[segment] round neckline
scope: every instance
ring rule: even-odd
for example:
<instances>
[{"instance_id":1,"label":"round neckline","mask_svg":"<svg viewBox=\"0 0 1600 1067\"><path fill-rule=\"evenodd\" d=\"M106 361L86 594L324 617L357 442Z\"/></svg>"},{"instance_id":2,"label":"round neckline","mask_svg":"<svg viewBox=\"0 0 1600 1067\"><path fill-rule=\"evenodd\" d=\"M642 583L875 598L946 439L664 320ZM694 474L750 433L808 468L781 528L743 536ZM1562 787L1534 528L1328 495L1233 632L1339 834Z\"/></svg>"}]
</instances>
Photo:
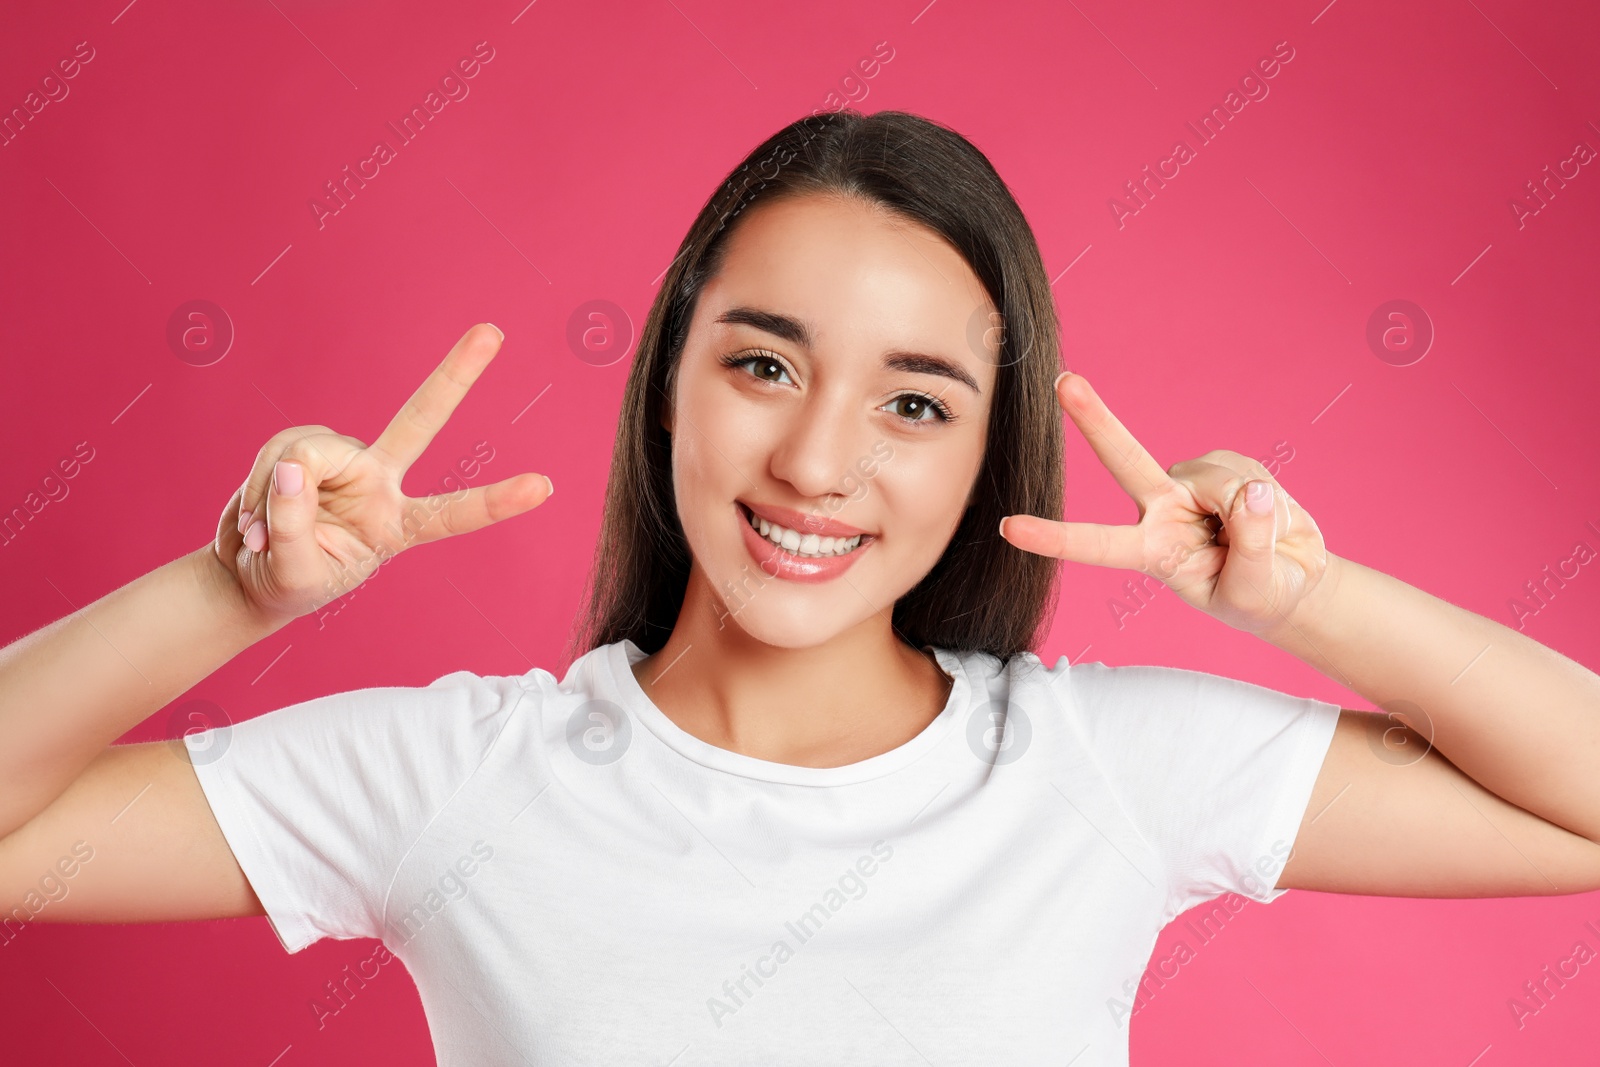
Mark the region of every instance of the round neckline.
<instances>
[{"instance_id":1,"label":"round neckline","mask_svg":"<svg viewBox=\"0 0 1600 1067\"><path fill-rule=\"evenodd\" d=\"M654 704L633 674L631 667L648 655L629 638L606 646L604 661L615 688L640 723L671 749L702 766L752 779L783 784L821 786L851 784L877 778L903 768L926 754L945 737L957 718L957 710L967 705L971 686L963 661L955 652L929 645L921 646L932 652L942 671L953 680L945 704L937 716L915 736L898 747L860 761L836 767L808 767L760 759L713 745L682 729Z\"/></svg>"}]
</instances>

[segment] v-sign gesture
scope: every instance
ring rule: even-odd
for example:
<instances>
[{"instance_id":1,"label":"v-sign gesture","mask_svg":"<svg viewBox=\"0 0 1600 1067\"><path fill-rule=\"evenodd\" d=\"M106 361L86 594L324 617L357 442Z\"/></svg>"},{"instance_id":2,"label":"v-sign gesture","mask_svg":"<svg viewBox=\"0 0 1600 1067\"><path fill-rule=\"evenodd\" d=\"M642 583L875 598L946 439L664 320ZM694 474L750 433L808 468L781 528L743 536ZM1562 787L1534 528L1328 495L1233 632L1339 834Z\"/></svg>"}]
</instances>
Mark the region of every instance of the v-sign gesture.
<instances>
[{"instance_id":1,"label":"v-sign gesture","mask_svg":"<svg viewBox=\"0 0 1600 1067\"><path fill-rule=\"evenodd\" d=\"M541 505L554 489L544 475L527 473L482 487L412 499L400 490L403 478L498 351L504 335L486 322L469 329L416 391L371 446L321 425L293 427L277 434L262 447L247 480L222 514L214 546L219 559L235 574L249 604L270 618L305 615L355 588L389 558L408 547L476 530Z\"/></svg>"},{"instance_id":2,"label":"v-sign gesture","mask_svg":"<svg viewBox=\"0 0 1600 1067\"><path fill-rule=\"evenodd\" d=\"M1066 371L1056 381L1057 399L1109 472L1136 503L1141 517L1136 526L1054 521L1026 514L1003 518L1000 534L1016 547L1039 554L1091 565L1131 569L1157 577L1189 604L1238 629L1257 634L1285 623L1296 607L1317 590L1327 568L1327 553L1317 525L1257 461L1232 451L1212 451L1164 470L1110 411L1082 376Z\"/></svg>"}]
</instances>

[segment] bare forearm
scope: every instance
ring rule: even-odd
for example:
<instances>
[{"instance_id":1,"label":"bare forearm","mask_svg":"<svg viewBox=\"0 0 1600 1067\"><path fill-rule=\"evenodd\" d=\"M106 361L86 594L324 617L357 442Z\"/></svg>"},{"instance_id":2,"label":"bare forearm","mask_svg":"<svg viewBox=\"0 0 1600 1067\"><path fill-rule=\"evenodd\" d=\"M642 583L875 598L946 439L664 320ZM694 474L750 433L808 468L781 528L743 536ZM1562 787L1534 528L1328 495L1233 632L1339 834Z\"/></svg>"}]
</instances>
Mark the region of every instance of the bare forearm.
<instances>
[{"instance_id":1,"label":"bare forearm","mask_svg":"<svg viewBox=\"0 0 1600 1067\"><path fill-rule=\"evenodd\" d=\"M267 620L250 611L234 579L208 545L176 559L76 611L0 649L0 783L0 838L48 807L107 745L196 684L238 653L288 622Z\"/></svg>"},{"instance_id":2,"label":"bare forearm","mask_svg":"<svg viewBox=\"0 0 1600 1067\"><path fill-rule=\"evenodd\" d=\"M1330 554L1327 593L1304 600L1291 618L1262 637L1300 658L1417 730L1463 772L1500 797L1573 832L1600 843L1600 676L1515 630L1458 607L1378 571Z\"/></svg>"}]
</instances>

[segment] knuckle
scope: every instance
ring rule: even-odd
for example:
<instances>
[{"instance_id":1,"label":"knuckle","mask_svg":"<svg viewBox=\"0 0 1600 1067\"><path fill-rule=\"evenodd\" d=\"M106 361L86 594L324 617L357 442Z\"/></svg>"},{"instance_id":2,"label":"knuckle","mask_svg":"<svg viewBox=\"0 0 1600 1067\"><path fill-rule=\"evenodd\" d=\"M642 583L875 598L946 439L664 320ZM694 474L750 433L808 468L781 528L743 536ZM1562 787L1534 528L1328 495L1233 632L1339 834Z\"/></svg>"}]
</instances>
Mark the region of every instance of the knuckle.
<instances>
[{"instance_id":1,"label":"knuckle","mask_svg":"<svg viewBox=\"0 0 1600 1067\"><path fill-rule=\"evenodd\" d=\"M275 435L267 440L258 451L254 465L255 472L259 472L264 465L269 465L281 452L288 439L281 433Z\"/></svg>"},{"instance_id":2,"label":"knuckle","mask_svg":"<svg viewBox=\"0 0 1600 1067\"><path fill-rule=\"evenodd\" d=\"M447 503L438 515L437 520L440 529L446 536L457 536L461 531L459 527L457 510L453 503Z\"/></svg>"},{"instance_id":3,"label":"knuckle","mask_svg":"<svg viewBox=\"0 0 1600 1067\"><path fill-rule=\"evenodd\" d=\"M318 470L321 457L315 446L307 438L299 438L287 444L277 461L289 460L295 462L307 469L308 475Z\"/></svg>"},{"instance_id":4,"label":"knuckle","mask_svg":"<svg viewBox=\"0 0 1600 1067\"><path fill-rule=\"evenodd\" d=\"M273 465L281 453L281 447L271 452L264 450L254 466L243 490L243 503L253 508L258 506L270 481Z\"/></svg>"},{"instance_id":5,"label":"knuckle","mask_svg":"<svg viewBox=\"0 0 1600 1067\"><path fill-rule=\"evenodd\" d=\"M258 454L259 460L278 455L288 443L306 436L308 432L318 428L310 426L296 426L283 429L276 433L263 445Z\"/></svg>"},{"instance_id":6,"label":"knuckle","mask_svg":"<svg viewBox=\"0 0 1600 1067\"><path fill-rule=\"evenodd\" d=\"M425 431L431 428L431 424L426 407L414 399L407 402L402 409L401 414L407 426L420 431Z\"/></svg>"},{"instance_id":7,"label":"knuckle","mask_svg":"<svg viewBox=\"0 0 1600 1067\"><path fill-rule=\"evenodd\" d=\"M288 428L273 435L259 450L250 475L246 482L246 497L252 498L262 492L269 483L274 465L288 454L289 449L296 443L305 441L307 430L317 428L301 426Z\"/></svg>"}]
</instances>

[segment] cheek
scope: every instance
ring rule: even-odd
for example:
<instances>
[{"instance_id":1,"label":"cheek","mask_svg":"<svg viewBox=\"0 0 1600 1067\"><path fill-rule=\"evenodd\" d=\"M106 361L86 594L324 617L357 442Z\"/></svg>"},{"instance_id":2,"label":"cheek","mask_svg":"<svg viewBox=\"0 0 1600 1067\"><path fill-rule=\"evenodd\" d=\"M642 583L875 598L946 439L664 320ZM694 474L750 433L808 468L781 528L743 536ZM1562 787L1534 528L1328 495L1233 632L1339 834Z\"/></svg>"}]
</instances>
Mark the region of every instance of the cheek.
<instances>
[{"instance_id":1,"label":"cheek","mask_svg":"<svg viewBox=\"0 0 1600 1067\"><path fill-rule=\"evenodd\" d=\"M748 409L715 397L685 395L678 410L672 444L672 468L675 494L686 535L693 539L696 525L716 518L708 509L720 503L727 505L749 486L744 474L754 469L753 457L760 446L759 428L750 424Z\"/></svg>"},{"instance_id":2,"label":"cheek","mask_svg":"<svg viewBox=\"0 0 1600 1067\"><path fill-rule=\"evenodd\" d=\"M672 464L674 493L681 523L692 544L696 540L698 531L704 520L701 508L701 500L711 495L708 483L716 477L716 469L713 463L716 453L712 442L708 441L686 423L680 422L680 426L689 431L674 434Z\"/></svg>"},{"instance_id":3,"label":"cheek","mask_svg":"<svg viewBox=\"0 0 1600 1067\"><path fill-rule=\"evenodd\" d=\"M894 456L884 464L874 481L881 494L886 527L895 536L899 551L931 567L943 552L962 517L973 474L970 458L953 450L904 447L897 447Z\"/></svg>"}]
</instances>

